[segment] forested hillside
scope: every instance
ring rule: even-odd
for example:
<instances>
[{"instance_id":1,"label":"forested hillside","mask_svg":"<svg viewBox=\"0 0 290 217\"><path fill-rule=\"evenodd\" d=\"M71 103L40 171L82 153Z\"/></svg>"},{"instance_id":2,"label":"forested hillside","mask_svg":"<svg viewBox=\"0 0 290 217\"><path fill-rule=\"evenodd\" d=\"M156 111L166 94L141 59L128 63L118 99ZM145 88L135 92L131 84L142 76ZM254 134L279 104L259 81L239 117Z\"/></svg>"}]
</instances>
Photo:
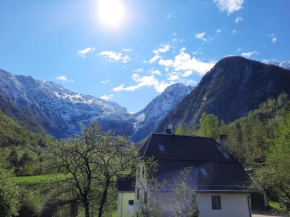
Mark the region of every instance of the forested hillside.
<instances>
[{"instance_id":1,"label":"forested hillside","mask_svg":"<svg viewBox=\"0 0 290 217\"><path fill-rule=\"evenodd\" d=\"M52 142L52 139L43 135L39 134L33 133L22 127L15 121L9 117L4 114L0 111L0 145L1 149L0 154L1 162L7 164L8 167L14 168L17 175L30 175L37 174L41 173L39 165L41 158L42 149Z\"/></svg>"}]
</instances>

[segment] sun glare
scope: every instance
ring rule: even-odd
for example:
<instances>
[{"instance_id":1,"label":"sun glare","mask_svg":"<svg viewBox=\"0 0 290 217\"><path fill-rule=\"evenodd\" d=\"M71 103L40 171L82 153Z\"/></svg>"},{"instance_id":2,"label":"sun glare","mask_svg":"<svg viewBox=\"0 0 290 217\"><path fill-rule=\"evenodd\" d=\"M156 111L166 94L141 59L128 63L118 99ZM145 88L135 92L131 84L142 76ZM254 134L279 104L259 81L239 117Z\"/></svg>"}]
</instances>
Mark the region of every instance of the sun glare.
<instances>
[{"instance_id":1,"label":"sun glare","mask_svg":"<svg viewBox=\"0 0 290 217\"><path fill-rule=\"evenodd\" d=\"M99 17L102 21L103 22L110 25L115 25L119 24L122 19L124 10L122 3L118 0L99 0L98 5L98 13Z\"/></svg>"}]
</instances>

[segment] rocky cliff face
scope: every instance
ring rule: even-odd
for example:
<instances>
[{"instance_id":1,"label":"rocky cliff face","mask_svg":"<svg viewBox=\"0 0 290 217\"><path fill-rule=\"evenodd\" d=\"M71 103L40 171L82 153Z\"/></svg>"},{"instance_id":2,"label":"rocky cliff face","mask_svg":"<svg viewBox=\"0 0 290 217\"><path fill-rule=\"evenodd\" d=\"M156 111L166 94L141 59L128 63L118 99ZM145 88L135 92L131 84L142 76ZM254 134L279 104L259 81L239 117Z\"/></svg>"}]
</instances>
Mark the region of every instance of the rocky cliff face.
<instances>
[{"instance_id":1,"label":"rocky cliff face","mask_svg":"<svg viewBox=\"0 0 290 217\"><path fill-rule=\"evenodd\" d=\"M246 115L249 111L257 108L259 104L265 101L269 98L277 98L280 93L283 92L290 94L290 71L277 66L264 64L256 61L250 60L240 57L228 57L219 61L202 79L196 88L188 95L184 98L182 102L165 117L160 123L157 129L158 132L163 132L166 125L172 122L175 129L180 125L197 126L202 113L211 113L217 115L218 118L226 122L230 122Z\"/></svg>"}]
</instances>

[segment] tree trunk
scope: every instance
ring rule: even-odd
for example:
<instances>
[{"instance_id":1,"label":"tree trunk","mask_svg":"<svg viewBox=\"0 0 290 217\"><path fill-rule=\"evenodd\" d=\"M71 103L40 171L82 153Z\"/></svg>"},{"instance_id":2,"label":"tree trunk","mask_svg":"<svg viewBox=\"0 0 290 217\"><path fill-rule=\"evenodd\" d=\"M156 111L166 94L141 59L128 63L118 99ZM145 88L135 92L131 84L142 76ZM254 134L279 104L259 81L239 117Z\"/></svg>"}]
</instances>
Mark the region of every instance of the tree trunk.
<instances>
[{"instance_id":1,"label":"tree trunk","mask_svg":"<svg viewBox=\"0 0 290 217\"><path fill-rule=\"evenodd\" d=\"M107 198L108 190L110 182L110 180L111 179L107 178L105 188L103 192L102 199L99 210L98 217L102 217L103 212L105 203Z\"/></svg>"},{"instance_id":2,"label":"tree trunk","mask_svg":"<svg viewBox=\"0 0 290 217\"><path fill-rule=\"evenodd\" d=\"M90 212L89 201L86 199L84 202L85 213L85 217L90 217Z\"/></svg>"}]
</instances>

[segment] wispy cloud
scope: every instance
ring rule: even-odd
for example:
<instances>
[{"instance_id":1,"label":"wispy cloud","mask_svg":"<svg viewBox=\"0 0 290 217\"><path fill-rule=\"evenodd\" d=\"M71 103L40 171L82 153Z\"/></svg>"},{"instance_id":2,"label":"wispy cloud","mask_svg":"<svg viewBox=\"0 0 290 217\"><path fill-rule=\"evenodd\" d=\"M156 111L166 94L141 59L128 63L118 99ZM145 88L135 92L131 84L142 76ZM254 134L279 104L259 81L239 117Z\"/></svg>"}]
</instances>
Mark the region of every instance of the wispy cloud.
<instances>
[{"instance_id":1,"label":"wispy cloud","mask_svg":"<svg viewBox=\"0 0 290 217\"><path fill-rule=\"evenodd\" d=\"M109 78L108 80L105 80L101 82L101 83L105 84L110 82Z\"/></svg>"},{"instance_id":2,"label":"wispy cloud","mask_svg":"<svg viewBox=\"0 0 290 217\"><path fill-rule=\"evenodd\" d=\"M132 79L138 84L126 87L124 85L120 85L120 86L114 88L113 91L117 92L124 91L134 91L142 87L146 87L144 86L150 87L154 87L156 91L160 93L164 91L165 88L172 84L164 81L160 81L153 75L140 77L138 74L133 74Z\"/></svg>"},{"instance_id":3,"label":"wispy cloud","mask_svg":"<svg viewBox=\"0 0 290 217\"><path fill-rule=\"evenodd\" d=\"M244 20L242 17L238 16L237 16L235 20L235 23L238 23Z\"/></svg>"},{"instance_id":4,"label":"wispy cloud","mask_svg":"<svg viewBox=\"0 0 290 217\"><path fill-rule=\"evenodd\" d=\"M106 100L111 99L113 96L113 94L109 94L111 95L104 95L100 97L101 99Z\"/></svg>"},{"instance_id":5,"label":"wispy cloud","mask_svg":"<svg viewBox=\"0 0 290 217\"><path fill-rule=\"evenodd\" d=\"M139 68L133 71L136 72L140 73L144 72L144 69L143 68Z\"/></svg>"},{"instance_id":6,"label":"wispy cloud","mask_svg":"<svg viewBox=\"0 0 290 217\"><path fill-rule=\"evenodd\" d=\"M150 59L149 62L151 64L157 60L161 58L161 56L160 55L156 55Z\"/></svg>"},{"instance_id":7,"label":"wispy cloud","mask_svg":"<svg viewBox=\"0 0 290 217\"><path fill-rule=\"evenodd\" d=\"M87 47L89 48L86 48L77 52L78 55L84 58L85 58L86 54L93 53L91 52L95 51L95 48Z\"/></svg>"},{"instance_id":8,"label":"wispy cloud","mask_svg":"<svg viewBox=\"0 0 290 217\"><path fill-rule=\"evenodd\" d=\"M234 12L242 9L243 7L244 0L213 0L214 3L216 3L216 5L219 9L222 12L226 11L228 14L229 15Z\"/></svg>"},{"instance_id":9,"label":"wispy cloud","mask_svg":"<svg viewBox=\"0 0 290 217\"><path fill-rule=\"evenodd\" d=\"M74 82L74 80L69 80L66 76L62 75L63 76L59 76L55 79L65 82Z\"/></svg>"},{"instance_id":10,"label":"wispy cloud","mask_svg":"<svg viewBox=\"0 0 290 217\"><path fill-rule=\"evenodd\" d=\"M171 45L167 44L163 44L165 45L161 45L161 47L152 51L154 54L158 55L162 53L165 53L169 51L171 47Z\"/></svg>"},{"instance_id":11,"label":"wispy cloud","mask_svg":"<svg viewBox=\"0 0 290 217\"><path fill-rule=\"evenodd\" d=\"M133 50L133 48L126 48L122 49L122 52L132 52Z\"/></svg>"},{"instance_id":12,"label":"wispy cloud","mask_svg":"<svg viewBox=\"0 0 290 217\"><path fill-rule=\"evenodd\" d=\"M158 75L162 75L162 73L158 70L152 70L151 73L154 74Z\"/></svg>"},{"instance_id":13,"label":"wispy cloud","mask_svg":"<svg viewBox=\"0 0 290 217\"><path fill-rule=\"evenodd\" d=\"M221 29L217 29L216 32L218 34L219 34L223 31Z\"/></svg>"},{"instance_id":14,"label":"wispy cloud","mask_svg":"<svg viewBox=\"0 0 290 217\"><path fill-rule=\"evenodd\" d=\"M232 34L235 34L237 31L238 30L232 30Z\"/></svg>"},{"instance_id":15,"label":"wispy cloud","mask_svg":"<svg viewBox=\"0 0 290 217\"><path fill-rule=\"evenodd\" d=\"M120 52L107 51L103 51L98 55L104 57L107 61L114 62L120 61L124 63L126 63L130 61L131 60L129 56L128 55L124 55Z\"/></svg>"},{"instance_id":16,"label":"wispy cloud","mask_svg":"<svg viewBox=\"0 0 290 217\"><path fill-rule=\"evenodd\" d=\"M200 60L190 56L189 54L184 52L185 50L186 49L181 49L179 54L173 59L166 60L162 59L159 60L159 64L167 68L170 68L177 72L181 71L185 72L184 77L190 73L185 71L193 71L199 73L197 74L201 76L203 75L211 69L215 64L216 63L212 61L208 62L204 62Z\"/></svg>"},{"instance_id":17,"label":"wispy cloud","mask_svg":"<svg viewBox=\"0 0 290 217\"><path fill-rule=\"evenodd\" d=\"M197 33L195 34L195 38L200 39L206 42L208 40L204 37L206 33L207 32L203 32L201 33Z\"/></svg>"},{"instance_id":18,"label":"wispy cloud","mask_svg":"<svg viewBox=\"0 0 290 217\"><path fill-rule=\"evenodd\" d=\"M256 55L260 54L256 51L251 51L253 52L247 52L240 54L244 57L247 57L248 58L252 56L252 55Z\"/></svg>"},{"instance_id":19,"label":"wispy cloud","mask_svg":"<svg viewBox=\"0 0 290 217\"><path fill-rule=\"evenodd\" d=\"M268 36L271 37L272 41L272 43L275 43L277 40L277 36L276 38L274 33Z\"/></svg>"}]
</instances>

